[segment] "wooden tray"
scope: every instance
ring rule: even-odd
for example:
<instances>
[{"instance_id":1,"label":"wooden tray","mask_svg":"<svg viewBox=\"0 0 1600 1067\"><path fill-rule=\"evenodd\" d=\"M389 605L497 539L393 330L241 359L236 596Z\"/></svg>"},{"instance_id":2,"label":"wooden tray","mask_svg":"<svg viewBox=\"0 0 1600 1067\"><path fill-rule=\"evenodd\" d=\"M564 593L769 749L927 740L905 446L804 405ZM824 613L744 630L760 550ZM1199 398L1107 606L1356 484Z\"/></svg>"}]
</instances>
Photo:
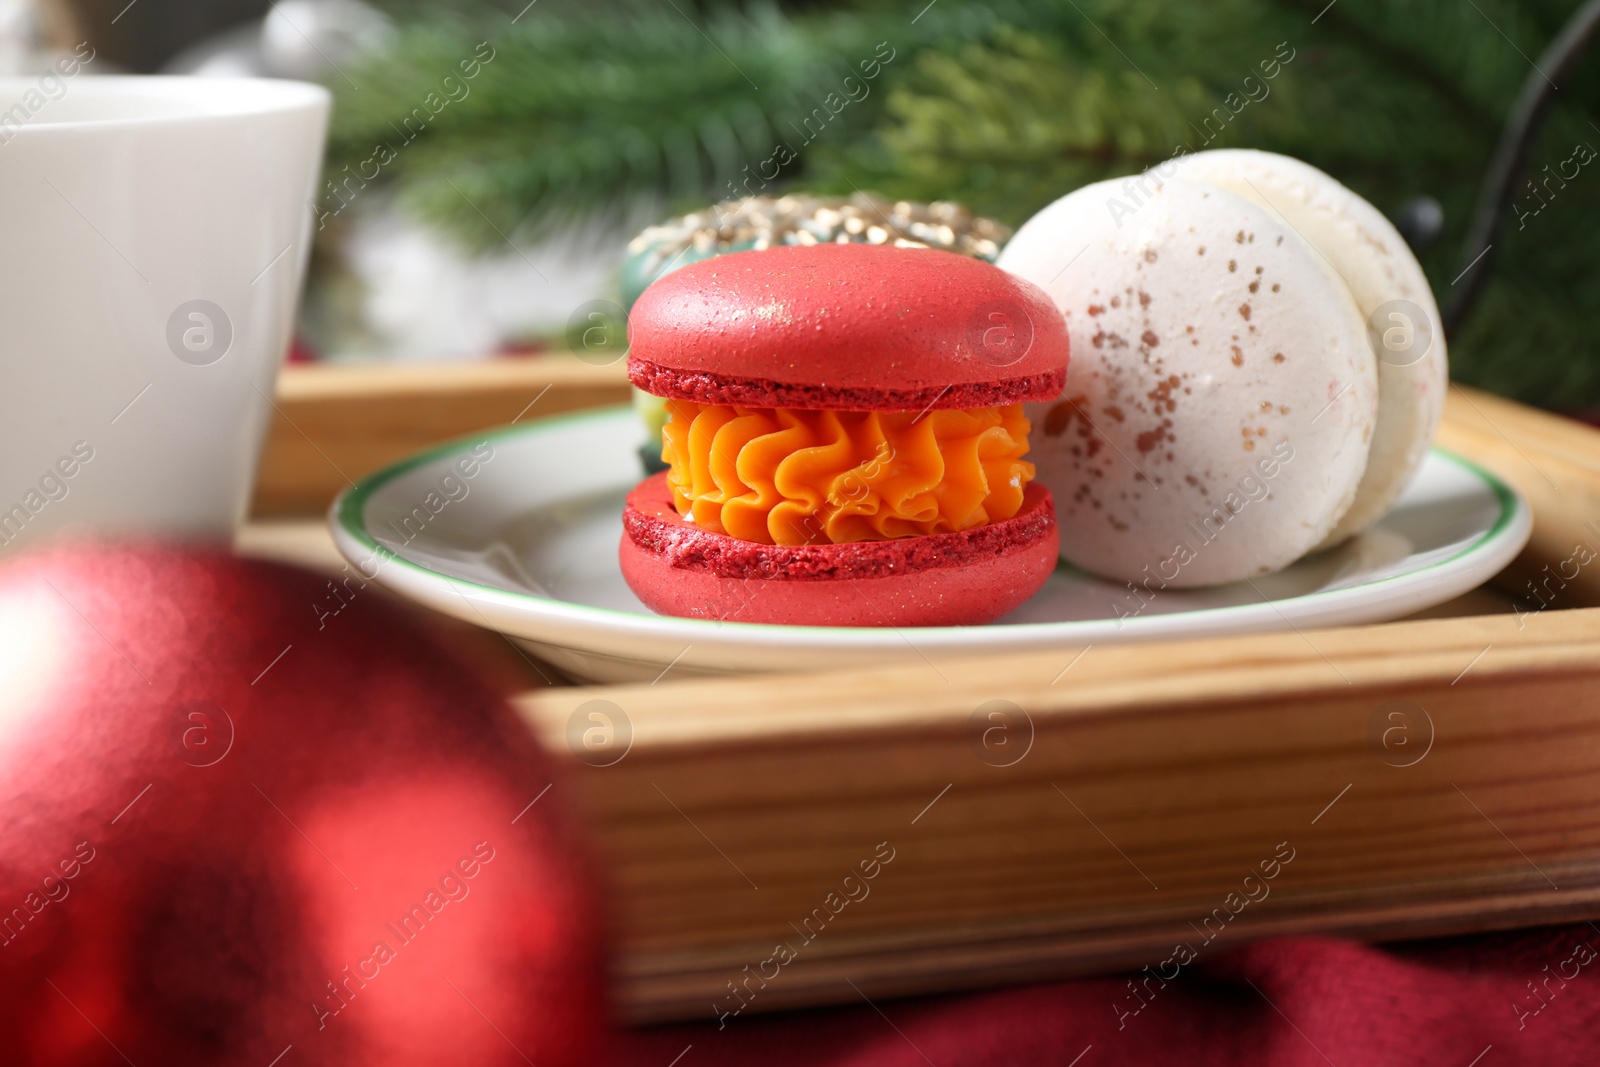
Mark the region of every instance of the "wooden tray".
<instances>
[{"instance_id":1,"label":"wooden tray","mask_svg":"<svg viewBox=\"0 0 1600 1067\"><path fill-rule=\"evenodd\" d=\"M1104 969L1172 966L1177 945L1200 957L1266 935L1322 931L1382 939L1600 916L1600 606L1600 432L1466 389L1454 388L1439 442L1511 480L1532 502L1536 527L1527 552L1494 584L1424 618L1371 627L950 661L815 676L672 682L649 687L531 687L516 703L568 771L560 784L588 822L610 903L616 997L632 1020L685 1018L1012 982ZM621 371L552 358L437 371L287 369L257 495L258 514L284 516L322 507L342 484L408 452L485 425L623 398ZM317 563L329 550L313 523L278 520L245 530L243 548ZM594 725L611 744L593 752L575 740Z\"/></svg>"}]
</instances>

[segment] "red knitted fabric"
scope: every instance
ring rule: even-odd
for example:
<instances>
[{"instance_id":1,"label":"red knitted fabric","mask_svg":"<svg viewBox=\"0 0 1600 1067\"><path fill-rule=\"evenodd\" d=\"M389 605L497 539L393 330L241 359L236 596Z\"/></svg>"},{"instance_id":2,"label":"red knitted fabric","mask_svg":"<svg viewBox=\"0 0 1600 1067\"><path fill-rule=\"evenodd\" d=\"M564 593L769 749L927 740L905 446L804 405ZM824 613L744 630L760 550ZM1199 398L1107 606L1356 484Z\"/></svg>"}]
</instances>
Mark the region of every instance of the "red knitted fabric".
<instances>
[{"instance_id":1,"label":"red knitted fabric","mask_svg":"<svg viewBox=\"0 0 1600 1067\"><path fill-rule=\"evenodd\" d=\"M1112 1006L1128 1004L1127 976L1072 981L963 996L894 1001L771 1017L741 1016L719 1031L714 1022L639 1030L619 1035L615 1064L666 1064L690 1046L677 1067L967 1067L1165 1065L1172 1067L1427 1067L1593 1066L1600 1053L1600 929L1588 924L1375 948L1328 938L1292 938L1262 942L1201 963L1153 996L1139 1013L1120 1019Z\"/></svg>"}]
</instances>

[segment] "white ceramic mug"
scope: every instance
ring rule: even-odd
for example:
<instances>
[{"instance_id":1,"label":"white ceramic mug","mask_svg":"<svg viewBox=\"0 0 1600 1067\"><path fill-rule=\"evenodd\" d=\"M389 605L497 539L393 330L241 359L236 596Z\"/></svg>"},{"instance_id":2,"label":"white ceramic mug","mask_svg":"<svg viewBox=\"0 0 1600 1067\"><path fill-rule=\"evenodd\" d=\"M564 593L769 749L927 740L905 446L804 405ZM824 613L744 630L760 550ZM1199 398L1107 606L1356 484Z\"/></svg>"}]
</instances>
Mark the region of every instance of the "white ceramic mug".
<instances>
[{"instance_id":1,"label":"white ceramic mug","mask_svg":"<svg viewBox=\"0 0 1600 1067\"><path fill-rule=\"evenodd\" d=\"M35 546L60 532L127 533L226 539L243 516L269 415L276 371L288 344L310 242L312 210L329 108L329 94L318 86L285 81L91 75L92 52L63 60L46 76L0 78L0 554Z\"/></svg>"}]
</instances>

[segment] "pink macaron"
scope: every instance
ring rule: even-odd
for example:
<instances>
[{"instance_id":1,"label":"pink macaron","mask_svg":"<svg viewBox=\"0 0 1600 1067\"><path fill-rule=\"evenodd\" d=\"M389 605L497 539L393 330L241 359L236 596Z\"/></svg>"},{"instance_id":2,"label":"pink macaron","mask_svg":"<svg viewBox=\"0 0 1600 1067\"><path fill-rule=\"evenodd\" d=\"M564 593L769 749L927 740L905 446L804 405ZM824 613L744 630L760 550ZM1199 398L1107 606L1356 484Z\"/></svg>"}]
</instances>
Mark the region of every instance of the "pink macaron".
<instances>
[{"instance_id":1,"label":"pink macaron","mask_svg":"<svg viewBox=\"0 0 1600 1067\"><path fill-rule=\"evenodd\" d=\"M1051 500L1026 461L1028 424L1019 405L1060 393L1069 363L1064 319L1043 291L982 261L929 249L830 243L731 254L696 263L659 279L639 298L629 321L629 376L641 389L669 400L662 455L671 469L642 483L627 499L620 556L624 576L643 603L661 614L748 622L852 626L958 625L994 621L1033 596L1052 572L1060 543Z\"/></svg>"}]
</instances>

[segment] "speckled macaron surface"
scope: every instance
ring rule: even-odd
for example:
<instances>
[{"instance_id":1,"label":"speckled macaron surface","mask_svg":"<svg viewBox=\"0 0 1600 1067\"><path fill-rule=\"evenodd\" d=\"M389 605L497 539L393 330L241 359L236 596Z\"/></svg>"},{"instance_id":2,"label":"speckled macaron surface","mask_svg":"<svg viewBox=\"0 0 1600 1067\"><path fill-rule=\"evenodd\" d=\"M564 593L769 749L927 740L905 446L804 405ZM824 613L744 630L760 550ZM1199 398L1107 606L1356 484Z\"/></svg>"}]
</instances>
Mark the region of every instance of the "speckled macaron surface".
<instances>
[{"instance_id":1,"label":"speckled macaron surface","mask_svg":"<svg viewBox=\"0 0 1600 1067\"><path fill-rule=\"evenodd\" d=\"M1344 540L1382 517L1410 482L1424 460L1441 417L1448 384L1447 350L1441 319L1426 276L1401 235L1375 207L1319 169L1290 157L1253 150L1216 150L1185 157L1176 169L1179 180L1210 182L1251 200L1281 219L1322 254L1345 283L1362 314L1377 365L1380 406L1367 467L1355 501L1326 540L1329 545Z\"/></svg>"},{"instance_id":2,"label":"speckled macaron surface","mask_svg":"<svg viewBox=\"0 0 1600 1067\"><path fill-rule=\"evenodd\" d=\"M1205 183L1169 180L1128 193L1120 180L1092 184L1058 200L1025 224L1003 251L998 265L1042 287L1066 316L1073 357L1060 398L1028 405L1037 476L1055 496L1064 559L1091 572L1157 589L1233 582L1281 569L1327 539L1357 496L1377 420L1379 383L1362 315L1336 271L1282 219L1235 193Z\"/></svg>"}]
</instances>

